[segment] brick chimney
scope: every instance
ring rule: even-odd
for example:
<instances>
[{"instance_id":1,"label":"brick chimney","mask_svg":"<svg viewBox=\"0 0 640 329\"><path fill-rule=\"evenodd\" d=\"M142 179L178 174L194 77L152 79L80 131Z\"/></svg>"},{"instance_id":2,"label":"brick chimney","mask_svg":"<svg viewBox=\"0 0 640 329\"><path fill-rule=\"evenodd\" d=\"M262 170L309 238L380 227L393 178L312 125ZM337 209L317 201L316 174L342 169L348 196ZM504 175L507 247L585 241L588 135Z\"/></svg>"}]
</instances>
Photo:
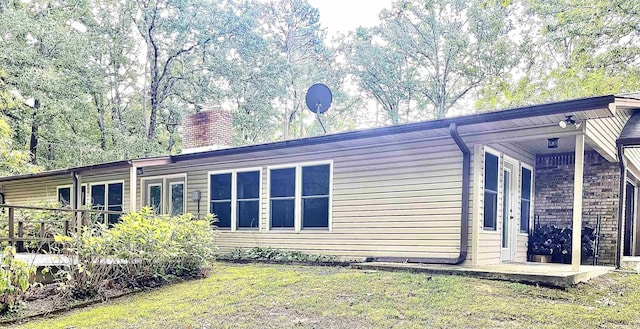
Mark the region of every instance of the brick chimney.
<instances>
[{"instance_id":1,"label":"brick chimney","mask_svg":"<svg viewBox=\"0 0 640 329\"><path fill-rule=\"evenodd\" d=\"M183 119L182 130L182 154L217 150L231 147L232 143L232 137L231 133L232 125L232 115L230 111L206 105L205 104L202 111L186 117Z\"/></svg>"}]
</instances>

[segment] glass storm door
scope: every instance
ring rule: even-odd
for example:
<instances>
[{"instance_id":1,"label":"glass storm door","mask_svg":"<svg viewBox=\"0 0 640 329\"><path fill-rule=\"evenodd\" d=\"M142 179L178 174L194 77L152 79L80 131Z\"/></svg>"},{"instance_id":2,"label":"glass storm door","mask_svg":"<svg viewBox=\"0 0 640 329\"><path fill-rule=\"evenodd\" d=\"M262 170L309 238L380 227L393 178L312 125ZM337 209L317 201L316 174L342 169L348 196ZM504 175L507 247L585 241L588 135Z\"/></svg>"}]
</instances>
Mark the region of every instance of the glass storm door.
<instances>
[{"instance_id":1,"label":"glass storm door","mask_svg":"<svg viewBox=\"0 0 640 329\"><path fill-rule=\"evenodd\" d=\"M503 169L503 188L501 238L501 247L502 253L501 257L502 261L515 261L515 245L516 247L514 230L515 226L513 212L514 191L515 191L513 183L518 180L514 176L516 165L505 161Z\"/></svg>"},{"instance_id":2,"label":"glass storm door","mask_svg":"<svg viewBox=\"0 0 640 329\"><path fill-rule=\"evenodd\" d=\"M635 213L635 191L636 187L629 182L627 182L625 192L625 217L624 238L624 245L623 256L632 256L633 254L634 235Z\"/></svg>"}]
</instances>

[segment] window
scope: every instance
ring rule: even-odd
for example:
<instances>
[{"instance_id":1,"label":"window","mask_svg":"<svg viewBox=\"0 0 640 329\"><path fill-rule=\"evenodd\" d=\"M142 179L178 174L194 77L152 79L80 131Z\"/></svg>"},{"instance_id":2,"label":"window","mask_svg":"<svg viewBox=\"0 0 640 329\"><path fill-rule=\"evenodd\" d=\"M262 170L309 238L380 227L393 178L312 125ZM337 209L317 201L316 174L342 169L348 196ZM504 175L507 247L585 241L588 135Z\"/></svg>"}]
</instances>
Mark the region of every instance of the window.
<instances>
[{"instance_id":1,"label":"window","mask_svg":"<svg viewBox=\"0 0 640 329\"><path fill-rule=\"evenodd\" d=\"M302 167L302 228L328 228L329 196L330 169L329 165L314 166Z\"/></svg>"},{"instance_id":2,"label":"window","mask_svg":"<svg viewBox=\"0 0 640 329\"><path fill-rule=\"evenodd\" d=\"M237 228L259 228L260 200L260 171L251 171L249 172L238 172L236 178L236 190Z\"/></svg>"},{"instance_id":3,"label":"window","mask_svg":"<svg viewBox=\"0 0 640 329\"><path fill-rule=\"evenodd\" d=\"M91 191L92 209L99 210L103 210L119 212L123 211L123 182L117 182L115 183L108 183L91 185ZM110 214L107 216L108 220L108 224L111 226L117 222L120 216L117 214Z\"/></svg>"},{"instance_id":4,"label":"window","mask_svg":"<svg viewBox=\"0 0 640 329\"><path fill-rule=\"evenodd\" d=\"M153 209L156 214L162 213L162 184L149 184L147 194L147 205Z\"/></svg>"},{"instance_id":5,"label":"window","mask_svg":"<svg viewBox=\"0 0 640 329\"><path fill-rule=\"evenodd\" d=\"M62 188L58 188L58 202L63 206L69 206L72 204L71 199L71 187L60 187Z\"/></svg>"},{"instance_id":6,"label":"window","mask_svg":"<svg viewBox=\"0 0 640 329\"><path fill-rule=\"evenodd\" d=\"M521 207L520 227L520 231L524 233L528 233L530 228L531 201L532 187L532 172L528 169L523 167L521 171L522 182L521 185Z\"/></svg>"},{"instance_id":7,"label":"window","mask_svg":"<svg viewBox=\"0 0 640 329\"><path fill-rule=\"evenodd\" d=\"M141 179L141 185L144 192L143 200L145 205L153 209L156 214L160 215L165 214L171 216L178 216L184 214L187 206L185 196L186 190L187 174L174 174L172 175L145 177Z\"/></svg>"},{"instance_id":8,"label":"window","mask_svg":"<svg viewBox=\"0 0 640 329\"><path fill-rule=\"evenodd\" d=\"M484 214L483 225L485 229L496 230L497 226L498 182L498 156L492 154L488 152L485 152L484 185Z\"/></svg>"},{"instance_id":9,"label":"window","mask_svg":"<svg viewBox=\"0 0 640 329\"><path fill-rule=\"evenodd\" d=\"M58 187L58 196L57 201L63 206L72 206L74 197L72 191L72 186L65 186L63 187ZM86 185L81 185L81 205L86 205Z\"/></svg>"},{"instance_id":10,"label":"window","mask_svg":"<svg viewBox=\"0 0 640 329\"><path fill-rule=\"evenodd\" d=\"M232 173L225 173L223 174L215 174L210 176L210 213L216 214L218 221L217 226L220 228L231 228L232 182Z\"/></svg>"},{"instance_id":11,"label":"window","mask_svg":"<svg viewBox=\"0 0 640 329\"><path fill-rule=\"evenodd\" d=\"M331 164L309 165L303 164L295 167L270 169L269 174L270 185L269 190L270 228L275 229L329 229Z\"/></svg>"},{"instance_id":12,"label":"window","mask_svg":"<svg viewBox=\"0 0 640 329\"><path fill-rule=\"evenodd\" d=\"M295 224L295 202L296 168L270 169L270 214L271 228L286 228L293 229Z\"/></svg>"},{"instance_id":13,"label":"window","mask_svg":"<svg viewBox=\"0 0 640 329\"><path fill-rule=\"evenodd\" d=\"M210 212L216 214L218 219L218 227L229 228L232 230L241 229L259 229L260 216L261 170L244 170L224 173L216 173L210 174Z\"/></svg>"},{"instance_id":14,"label":"window","mask_svg":"<svg viewBox=\"0 0 640 329\"><path fill-rule=\"evenodd\" d=\"M183 215L184 211L184 206L185 202L184 195L184 183L180 182L170 182L170 208L171 208L169 212L171 216Z\"/></svg>"}]
</instances>

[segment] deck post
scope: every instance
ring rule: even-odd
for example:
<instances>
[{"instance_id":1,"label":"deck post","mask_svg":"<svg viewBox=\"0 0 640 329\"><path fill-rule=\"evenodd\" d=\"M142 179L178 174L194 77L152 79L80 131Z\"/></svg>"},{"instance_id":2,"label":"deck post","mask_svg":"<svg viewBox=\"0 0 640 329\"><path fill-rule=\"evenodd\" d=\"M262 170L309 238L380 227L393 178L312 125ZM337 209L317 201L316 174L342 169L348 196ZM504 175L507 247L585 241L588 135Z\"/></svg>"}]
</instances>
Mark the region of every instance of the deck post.
<instances>
[{"instance_id":1,"label":"deck post","mask_svg":"<svg viewBox=\"0 0 640 329\"><path fill-rule=\"evenodd\" d=\"M18 239L16 243L16 246L17 252L21 252L24 251L24 242L25 241L21 240L24 236L24 223L22 220L18 220Z\"/></svg>"},{"instance_id":2,"label":"deck post","mask_svg":"<svg viewBox=\"0 0 640 329\"><path fill-rule=\"evenodd\" d=\"M16 210L12 207L9 207L8 214L8 233L9 243L11 246L15 246L15 240L14 225L15 221L14 210Z\"/></svg>"},{"instance_id":3,"label":"deck post","mask_svg":"<svg viewBox=\"0 0 640 329\"><path fill-rule=\"evenodd\" d=\"M574 184L573 199L573 212L572 235L572 272L580 272L581 256L581 243L582 221L583 195L583 183L584 161L584 134L583 133L576 135L575 154Z\"/></svg>"}]
</instances>

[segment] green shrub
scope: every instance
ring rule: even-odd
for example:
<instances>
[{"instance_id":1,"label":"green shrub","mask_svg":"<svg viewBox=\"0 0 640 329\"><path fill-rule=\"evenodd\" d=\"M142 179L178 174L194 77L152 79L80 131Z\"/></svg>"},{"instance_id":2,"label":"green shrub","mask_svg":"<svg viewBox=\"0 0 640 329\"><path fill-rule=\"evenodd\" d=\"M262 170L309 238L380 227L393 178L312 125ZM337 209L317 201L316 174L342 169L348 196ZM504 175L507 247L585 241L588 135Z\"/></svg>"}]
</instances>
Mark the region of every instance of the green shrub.
<instances>
[{"instance_id":1,"label":"green shrub","mask_svg":"<svg viewBox=\"0 0 640 329\"><path fill-rule=\"evenodd\" d=\"M286 262L320 263L335 263L339 262L338 257L331 255L325 255L309 254L298 251L281 250L272 248L252 247L254 248L244 249L239 248L235 249L229 253L217 256L222 259L235 260L258 260L263 261Z\"/></svg>"},{"instance_id":2,"label":"green shrub","mask_svg":"<svg viewBox=\"0 0 640 329\"><path fill-rule=\"evenodd\" d=\"M59 270L56 274L60 284L61 292L65 295L72 298L81 298L92 297L98 294L103 286L110 281L118 278L118 269L111 255L111 249L105 237L105 232L107 232L107 227L103 224L98 224L87 227L83 227L81 231L76 233L72 233L68 236L63 236L57 235L55 238L56 246L64 246L60 249L53 250L66 255L69 262L67 267Z\"/></svg>"},{"instance_id":3,"label":"green shrub","mask_svg":"<svg viewBox=\"0 0 640 329\"><path fill-rule=\"evenodd\" d=\"M110 228L101 224L96 224L68 237L57 236L56 241L65 245L64 252L71 256L73 263L68 271L62 273L60 278L64 288L75 298L98 294L106 283L120 282L128 286L143 286L154 285L159 281L164 281L174 276L198 276L210 265L215 249L215 232L210 224L210 218L199 220L187 214L176 217L158 216L149 208L144 208L138 212L124 215L121 221Z\"/></svg>"},{"instance_id":4,"label":"green shrub","mask_svg":"<svg viewBox=\"0 0 640 329\"><path fill-rule=\"evenodd\" d=\"M35 278L36 268L21 260L15 259L16 250L12 247L5 247L1 262L2 266L0 269L0 313L4 314L8 311L12 310L16 305L24 299L26 291L34 284Z\"/></svg>"},{"instance_id":5,"label":"green shrub","mask_svg":"<svg viewBox=\"0 0 640 329\"><path fill-rule=\"evenodd\" d=\"M139 212L125 215L120 223L116 224L105 236L113 248L115 257L128 262L123 267L123 275L135 282L139 282L169 275L185 276L196 275L208 266L213 257L215 247L214 242L215 235L209 220L196 220L189 214L174 217L158 216L149 208L144 208Z\"/></svg>"}]
</instances>

